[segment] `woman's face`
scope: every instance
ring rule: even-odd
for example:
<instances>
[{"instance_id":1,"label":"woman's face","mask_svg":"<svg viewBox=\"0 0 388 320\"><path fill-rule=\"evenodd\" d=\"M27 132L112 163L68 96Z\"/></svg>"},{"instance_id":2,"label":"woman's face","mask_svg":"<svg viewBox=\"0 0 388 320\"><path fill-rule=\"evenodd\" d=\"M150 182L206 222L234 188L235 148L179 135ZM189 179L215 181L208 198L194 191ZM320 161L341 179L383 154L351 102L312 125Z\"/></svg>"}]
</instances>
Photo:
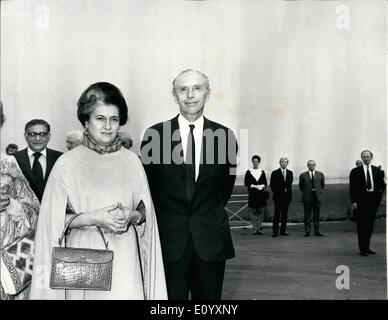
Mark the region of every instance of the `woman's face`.
<instances>
[{"instance_id":1,"label":"woman's face","mask_svg":"<svg viewBox=\"0 0 388 320\"><path fill-rule=\"evenodd\" d=\"M120 128L119 121L119 110L115 105L107 104L98 101L94 108L94 110L91 114L89 120L85 122L85 125L88 130L91 137L97 144L104 147L110 145L115 139Z\"/></svg>"}]
</instances>

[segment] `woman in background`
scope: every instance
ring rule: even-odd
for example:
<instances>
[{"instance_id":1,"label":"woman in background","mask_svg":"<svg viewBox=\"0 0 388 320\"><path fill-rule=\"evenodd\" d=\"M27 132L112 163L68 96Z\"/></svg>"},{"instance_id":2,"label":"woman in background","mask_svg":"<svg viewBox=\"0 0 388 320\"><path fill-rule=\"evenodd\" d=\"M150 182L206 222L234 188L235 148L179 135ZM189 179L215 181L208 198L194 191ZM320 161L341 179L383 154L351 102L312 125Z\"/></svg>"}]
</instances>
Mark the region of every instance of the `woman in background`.
<instances>
[{"instance_id":1,"label":"woman in background","mask_svg":"<svg viewBox=\"0 0 388 320\"><path fill-rule=\"evenodd\" d=\"M119 89L110 83L102 82L91 85L84 91L79 99L77 116L85 130L83 144L64 154L56 163L50 175L42 201L36 237L36 252L31 294L31 299L167 299L167 295L159 237L153 205L146 177L141 162L136 154L122 147L121 140L118 131L127 121L127 104ZM81 248L104 249L104 244L96 226L101 227L110 249L114 252L111 291L73 290L49 289L52 248L58 245L58 241L67 219L66 208L70 208L79 216L70 223L71 232L67 239L68 246Z\"/></svg>"},{"instance_id":2,"label":"woman in background","mask_svg":"<svg viewBox=\"0 0 388 320\"><path fill-rule=\"evenodd\" d=\"M18 294L11 294L15 289L16 285L8 266L7 262L12 263L20 258L17 252L6 252L7 248L16 240L36 228L37 220L39 209L39 201L30 187L28 182L23 175L14 157L1 153L0 170L0 186L1 190L0 213L1 217L0 226L0 247L2 251L1 258L1 284L0 288L1 296L1 300L19 300L28 298L29 289L28 287ZM28 282L31 276L30 270L23 270L22 277L20 274L18 281L23 283ZM3 106L0 100L0 128L4 125L5 118L3 111Z\"/></svg>"},{"instance_id":3,"label":"woman in background","mask_svg":"<svg viewBox=\"0 0 388 320\"><path fill-rule=\"evenodd\" d=\"M257 154L252 157L252 162L253 168L247 170L245 176L244 183L248 190L249 197L248 198L248 204L249 214L254 231L253 235L263 235L261 224L262 224L263 214L263 209L267 204L266 200L265 189L267 186L267 181L265 173L259 166L261 159Z\"/></svg>"}]
</instances>

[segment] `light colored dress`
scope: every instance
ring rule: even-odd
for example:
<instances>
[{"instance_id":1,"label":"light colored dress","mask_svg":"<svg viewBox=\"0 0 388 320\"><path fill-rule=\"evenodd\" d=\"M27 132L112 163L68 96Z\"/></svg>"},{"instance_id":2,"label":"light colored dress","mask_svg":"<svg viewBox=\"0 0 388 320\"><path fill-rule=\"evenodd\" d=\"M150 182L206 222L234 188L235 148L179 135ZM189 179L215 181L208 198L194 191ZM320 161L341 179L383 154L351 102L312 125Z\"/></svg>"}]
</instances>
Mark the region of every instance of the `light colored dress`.
<instances>
[{"instance_id":1,"label":"light colored dress","mask_svg":"<svg viewBox=\"0 0 388 320\"><path fill-rule=\"evenodd\" d=\"M30 230L35 229L37 224L39 208L39 201L30 187L28 182L22 173L15 158L1 153L0 166L0 183L1 193L9 196L10 202L8 206L4 210L0 212L0 244L1 248L5 247L10 244ZM28 288L17 296L10 296L5 294L7 285L12 285L7 277L5 277L6 273L2 268L6 268L2 260L0 274L2 275L1 280L1 299L25 299L28 295Z\"/></svg>"},{"instance_id":2,"label":"light colored dress","mask_svg":"<svg viewBox=\"0 0 388 320\"><path fill-rule=\"evenodd\" d=\"M36 236L35 248L35 260L30 299L167 299L167 293L158 230L152 201L146 177L141 163L136 154L124 148L115 152L100 154L82 145L66 153L59 158L51 172L42 201ZM58 240L65 224L66 205L69 202L76 212L89 212L121 202L125 206L135 210L142 200L145 206L146 221L138 227L131 226L126 233L116 234L104 230L104 235L109 244L109 249L114 252L112 277L112 286L110 291L71 290L49 289L52 247L58 246ZM73 247L104 249L104 245L96 227L84 227L71 230L70 234L67 238L67 245Z\"/></svg>"}]
</instances>

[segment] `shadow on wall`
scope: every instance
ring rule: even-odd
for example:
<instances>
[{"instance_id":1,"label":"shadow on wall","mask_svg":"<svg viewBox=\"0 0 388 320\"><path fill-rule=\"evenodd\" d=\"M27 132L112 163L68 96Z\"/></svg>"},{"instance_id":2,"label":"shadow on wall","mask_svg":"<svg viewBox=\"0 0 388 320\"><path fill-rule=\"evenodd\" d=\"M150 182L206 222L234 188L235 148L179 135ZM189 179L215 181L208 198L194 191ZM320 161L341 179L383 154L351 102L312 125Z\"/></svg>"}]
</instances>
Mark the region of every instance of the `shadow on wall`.
<instances>
[{"instance_id":1,"label":"shadow on wall","mask_svg":"<svg viewBox=\"0 0 388 320\"><path fill-rule=\"evenodd\" d=\"M340 221L349 219L349 211L350 205L349 188L349 184L331 184L326 186L322 198L320 221ZM296 184L293 187L293 200L290 205L289 209L288 218L288 222L303 222L304 220L303 205L301 201L301 192ZM236 212L247 203L247 188L243 186L235 186L231 200L232 201L240 201L237 203L228 203L227 208L234 212ZM270 199L266 201L269 214L265 216L264 221L272 221L273 218L274 208L272 197L272 193L270 190ZM386 192L385 192L377 213L377 218L386 217ZM238 215L245 220L249 221L247 208L244 208Z\"/></svg>"}]
</instances>

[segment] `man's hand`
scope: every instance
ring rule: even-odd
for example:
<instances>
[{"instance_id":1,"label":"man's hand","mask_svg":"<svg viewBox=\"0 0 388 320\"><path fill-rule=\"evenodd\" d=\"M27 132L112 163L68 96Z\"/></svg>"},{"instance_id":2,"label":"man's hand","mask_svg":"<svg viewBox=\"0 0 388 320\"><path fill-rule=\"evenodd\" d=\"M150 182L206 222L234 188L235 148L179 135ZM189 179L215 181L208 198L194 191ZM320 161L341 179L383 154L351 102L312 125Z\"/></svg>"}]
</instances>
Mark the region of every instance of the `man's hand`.
<instances>
[{"instance_id":1,"label":"man's hand","mask_svg":"<svg viewBox=\"0 0 388 320\"><path fill-rule=\"evenodd\" d=\"M357 208L357 203L352 203L352 210L356 210L358 207Z\"/></svg>"}]
</instances>

